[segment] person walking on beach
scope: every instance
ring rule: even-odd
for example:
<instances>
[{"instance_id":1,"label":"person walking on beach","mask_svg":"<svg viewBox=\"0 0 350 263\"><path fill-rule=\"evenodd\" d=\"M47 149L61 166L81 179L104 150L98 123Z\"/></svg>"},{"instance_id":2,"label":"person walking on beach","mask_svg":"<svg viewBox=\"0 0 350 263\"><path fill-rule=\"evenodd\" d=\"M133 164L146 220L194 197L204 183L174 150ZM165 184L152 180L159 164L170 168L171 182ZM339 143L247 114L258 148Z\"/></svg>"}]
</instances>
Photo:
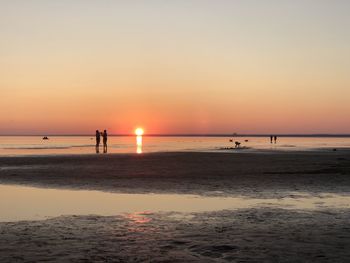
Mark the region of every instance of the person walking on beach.
<instances>
[{"instance_id":1,"label":"person walking on beach","mask_svg":"<svg viewBox=\"0 0 350 263\"><path fill-rule=\"evenodd\" d=\"M273 136L271 134L270 138L270 142L272 145L273 141Z\"/></svg>"},{"instance_id":2,"label":"person walking on beach","mask_svg":"<svg viewBox=\"0 0 350 263\"><path fill-rule=\"evenodd\" d=\"M95 134L96 138L96 153L99 153L100 137L100 133L99 130L96 130L96 136Z\"/></svg>"},{"instance_id":3,"label":"person walking on beach","mask_svg":"<svg viewBox=\"0 0 350 263\"><path fill-rule=\"evenodd\" d=\"M274 138L274 142L276 145L277 140L277 136L275 134Z\"/></svg>"},{"instance_id":4,"label":"person walking on beach","mask_svg":"<svg viewBox=\"0 0 350 263\"><path fill-rule=\"evenodd\" d=\"M107 136L108 138L107 132L105 129L102 135L103 139L103 152L106 153L107 153Z\"/></svg>"}]
</instances>

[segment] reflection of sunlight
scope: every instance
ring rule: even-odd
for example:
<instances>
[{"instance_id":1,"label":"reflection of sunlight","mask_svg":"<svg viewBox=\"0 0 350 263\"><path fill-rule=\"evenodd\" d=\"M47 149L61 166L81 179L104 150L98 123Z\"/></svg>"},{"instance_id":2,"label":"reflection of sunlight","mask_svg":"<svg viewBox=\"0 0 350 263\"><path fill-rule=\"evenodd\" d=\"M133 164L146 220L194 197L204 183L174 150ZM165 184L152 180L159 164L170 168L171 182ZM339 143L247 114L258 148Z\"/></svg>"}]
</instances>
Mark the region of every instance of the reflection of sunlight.
<instances>
[{"instance_id":1,"label":"reflection of sunlight","mask_svg":"<svg viewBox=\"0 0 350 263\"><path fill-rule=\"evenodd\" d=\"M150 213L144 212L136 212L134 213L133 213L125 215L125 217L128 221L128 231L133 232L148 232L153 231L154 227L150 226L150 224L149 224L152 220L152 218L146 216L149 215L150 215Z\"/></svg>"},{"instance_id":2,"label":"reflection of sunlight","mask_svg":"<svg viewBox=\"0 0 350 263\"><path fill-rule=\"evenodd\" d=\"M126 218L135 223L140 224L144 224L150 222L152 219L146 216L150 213L144 212L136 212L127 215Z\"/></svg>"},{"instance_id":3,"label":"reflection of sunlight","mask_svg":"<svg viewBox=\"0 0 350 263\"><path fill-rule=\"evenodd\" d=\"M139 154L143 153L142 152L142 137L141 135L137 135L136 138L136 143L137 147L136 152Z\"/></svg>"}]
</instances>

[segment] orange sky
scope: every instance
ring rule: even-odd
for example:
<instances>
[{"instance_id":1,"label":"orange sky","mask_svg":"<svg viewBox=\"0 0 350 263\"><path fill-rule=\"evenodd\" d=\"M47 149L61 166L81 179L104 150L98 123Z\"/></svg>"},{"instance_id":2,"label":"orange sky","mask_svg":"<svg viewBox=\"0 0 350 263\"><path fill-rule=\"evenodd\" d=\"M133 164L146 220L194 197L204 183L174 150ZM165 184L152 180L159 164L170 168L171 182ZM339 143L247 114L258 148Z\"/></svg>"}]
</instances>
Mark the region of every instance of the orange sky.
<instances>
[{"instance_id":1,"label":"orange sky","mask_svg":"<svg viewBox=\"0 0 350 263\"><path fill-rule=\"evenodd\" d=\"M108 129L110 133L130 133L139 125L149 133L350 133L350 73L350 33L349 2L342 1L155 1L26 1L0 1L0 30L1 34L0 51L0 134L86 134L98 129Z\"/></svg>"}]
</instances>

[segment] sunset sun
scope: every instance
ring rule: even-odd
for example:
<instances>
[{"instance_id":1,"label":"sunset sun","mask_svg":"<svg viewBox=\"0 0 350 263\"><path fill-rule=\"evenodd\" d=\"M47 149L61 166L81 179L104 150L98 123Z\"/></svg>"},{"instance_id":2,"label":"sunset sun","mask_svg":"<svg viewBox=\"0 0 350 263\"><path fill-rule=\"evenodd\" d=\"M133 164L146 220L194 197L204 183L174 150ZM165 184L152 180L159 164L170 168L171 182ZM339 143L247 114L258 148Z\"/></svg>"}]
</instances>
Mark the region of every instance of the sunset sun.
<instances>
[{"instance_id":1,"label":"sunset sun","mask_svg":"<svg viewBox=\"0 0 350 263\"><path fill-rule=\"evenodd\" d=\"M143 128L136 128L135 130L135 134L138 136L142 136L144 133L144 132Z\"/></svg>"}]
</instances>

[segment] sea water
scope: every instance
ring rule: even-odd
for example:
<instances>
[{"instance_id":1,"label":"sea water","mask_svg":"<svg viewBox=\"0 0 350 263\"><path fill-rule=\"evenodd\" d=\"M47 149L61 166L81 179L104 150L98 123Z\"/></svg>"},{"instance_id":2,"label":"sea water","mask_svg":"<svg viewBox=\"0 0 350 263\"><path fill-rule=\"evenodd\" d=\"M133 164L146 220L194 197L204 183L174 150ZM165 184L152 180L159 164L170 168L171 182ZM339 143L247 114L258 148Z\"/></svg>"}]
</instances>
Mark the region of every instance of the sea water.
<instances>
[{"instance_id":1,"label":"sea water","mask_svg":"<svg viewBox=\"0 0 350 263\"><path fill-rule=\"evenodd\" d=\"M287 137L289 136L278 137L276 143L271 143L269 136L230 137L226 136L142 136L142 138L134 136L109 136L108 141L108 153L139 153L162 152L195 151L213 152L214 151L228 151L235 152L231 149L224 148L234 148L234 142L239 141L243 150L248 152L273 150L278 151L292 151L322 149L341 148L350 147L350 137L343 136L333 137L312 136L304 137ZM0 136L0 156L35 155L70 154L91 154L96 153L94 134L90 136L49 136L49 140L45 140L40 136ZM103 147L100 145L99 152L103 153Z\"/></svg>"}]
</instances>

